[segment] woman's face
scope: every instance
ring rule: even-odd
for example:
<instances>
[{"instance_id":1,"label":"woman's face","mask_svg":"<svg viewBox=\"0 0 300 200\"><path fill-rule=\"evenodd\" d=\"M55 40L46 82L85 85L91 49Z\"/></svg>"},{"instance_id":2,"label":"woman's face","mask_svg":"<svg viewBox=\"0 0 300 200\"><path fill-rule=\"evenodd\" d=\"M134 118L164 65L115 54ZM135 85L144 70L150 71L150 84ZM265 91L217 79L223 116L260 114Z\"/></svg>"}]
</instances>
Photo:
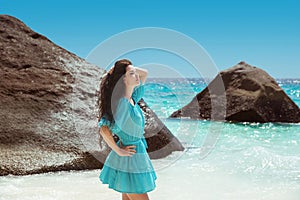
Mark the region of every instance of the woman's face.
<instances>
[{"instance_id":1,"label":"woman's face","mask_svg":"<svg viewBox=\"0 0 300 200\"><path fill-rule=\"evenodd\" d=\"M128 65L126 69L125 78L124 76L124 81L126 86L132 86L134 87L139 85L140 80L139 75L136 71L135 67L131 66L133 65Z\"/></svg>"}]
</instances>

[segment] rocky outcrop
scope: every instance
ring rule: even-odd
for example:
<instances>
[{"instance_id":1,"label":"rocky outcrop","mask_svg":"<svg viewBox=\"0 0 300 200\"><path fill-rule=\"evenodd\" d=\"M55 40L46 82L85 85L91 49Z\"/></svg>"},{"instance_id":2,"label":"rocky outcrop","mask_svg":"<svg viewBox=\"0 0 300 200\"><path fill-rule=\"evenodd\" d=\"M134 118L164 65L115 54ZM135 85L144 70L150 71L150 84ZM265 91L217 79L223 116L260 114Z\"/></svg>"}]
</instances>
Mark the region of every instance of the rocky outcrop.
<instances>
[{"instance_id":1,"label":"rocky outcrop","mask_svg":"<svg viewBox=\"0 0 300 200\"><path fill-rule=\"evenodd\" d=\"M171 114L171 118L182 117L189 117L195 119L200 119L223 120L237 122L279 122L296 123L300 122L300 112L299 108L268 73L261 69L249 65L244 62L240 62L240 63L226 70L220 72L214 80L187 105ZM215 117L212 117L212 102L214 102ZM218 78L222 80L223 86L218 80Z\"/></svg>"},{"instance_id":2,"label":"rocky outcrop","mask_svg":"<svg viewBox=\"0 0 300 200\"><path fill-rule=\"evenodd\" d=\"M0 175L14 174L19 175L65 170L97 169L101 167L109 149L103 143L98 133L97 120L96 96L100 80L104 71L98 67L89 63L55 44L45 37L33 31L19 20L13 17L5 15L0 15L0 123ZM161 141L150 140L148 144L151 150L158 152L165 145L157 146ZM173 151L182 149L180 142L175 145L169 146L167 153L159 154L165 156ZM169 130L162 129L157 132L158 135L170 135ZM150 114L145 120L149 121L155 117ZM154 122L162 124L156 117ZM149 125L144 129L152 130ZM172 140L166 140L166 145Z\"/></svg>"}]
</instances>

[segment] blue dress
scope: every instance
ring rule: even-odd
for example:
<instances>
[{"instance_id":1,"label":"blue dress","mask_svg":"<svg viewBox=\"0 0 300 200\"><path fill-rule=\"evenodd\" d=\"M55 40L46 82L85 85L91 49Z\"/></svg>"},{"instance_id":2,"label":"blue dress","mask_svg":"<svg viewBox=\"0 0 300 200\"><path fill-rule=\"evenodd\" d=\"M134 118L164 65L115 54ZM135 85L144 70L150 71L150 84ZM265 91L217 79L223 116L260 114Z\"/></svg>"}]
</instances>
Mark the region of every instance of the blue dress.
<instances>
[{"instance_id":1,"label":"blue dress","mask_svg":"<svg viewBox=\"0 0 300 200\"><path fill-rule=\"evenodd\" d=\"M108 184L109 187L119 192L126 193L133 193L142 194L151 191L156 187L155 182L157 177L146 149L148 147L144 135L145 120L141 109L137 103L142 97L144 93L144 85L140 80L140 86L135 87L132 95L135 105L132 105L127 98L123 97L119 100L114 117L114 122L111 123L103 116L98 123L98 127L108 126L112 133L116 134L121 139L116 143L119 147L121 141L124 146L132 145L136 146L136 152L132 157L126 156L119 156L116 152L112 150L107 157L102 169L99 177L103 184Z\"/></svg>"}]
</instances>

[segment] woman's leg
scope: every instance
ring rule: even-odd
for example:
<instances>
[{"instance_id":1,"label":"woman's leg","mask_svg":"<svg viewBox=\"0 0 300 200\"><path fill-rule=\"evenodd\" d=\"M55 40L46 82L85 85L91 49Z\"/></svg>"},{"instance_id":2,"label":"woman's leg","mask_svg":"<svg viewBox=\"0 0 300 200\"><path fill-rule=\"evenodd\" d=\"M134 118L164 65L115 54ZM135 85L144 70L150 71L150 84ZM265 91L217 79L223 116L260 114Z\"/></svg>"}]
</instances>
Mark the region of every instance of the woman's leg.
<instances>
[{"instance_id":1,"label":"woman's leg","mask_svg":"<svg viewBox=\"0 0 300 200\"><path fill-rule=\"evenodd\" d=\"M130 200L149 200L148 194L146 193L142 194L127 194L127 196L128 196Z\"/></svg>"},{"instance_id":2,"label":"woman's leg","mask_svg":"<svg viewBox=\"0 0 300 200\"><path fill-rule=\"evenodd\" d=\"M126 193L122 193L122 200L131 200Z\"/></svg>"}]
</instances>

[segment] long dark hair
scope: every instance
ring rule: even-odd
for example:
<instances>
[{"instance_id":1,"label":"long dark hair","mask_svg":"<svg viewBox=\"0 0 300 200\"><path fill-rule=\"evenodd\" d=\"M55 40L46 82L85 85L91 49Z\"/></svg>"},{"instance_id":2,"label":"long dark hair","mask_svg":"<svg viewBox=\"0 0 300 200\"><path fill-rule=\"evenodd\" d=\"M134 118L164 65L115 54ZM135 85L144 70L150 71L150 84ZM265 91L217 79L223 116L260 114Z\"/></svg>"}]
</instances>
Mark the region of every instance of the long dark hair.
<instances>
[{"instance_id":1,"label":"long dark hair","mask_svg":"<svg viewBox=\"0 0 300 200\"><path fill-rule=\"evenodd\" d=\"M113 115L115 111L118 102L124 93L125 89L125 85L123 81L123 78L126 72L126 69L128 65L132 65L131 61L130 61L126 59L122 59L117 61L116 61L112 69L108 72L106 74L101 80L100 83L100 93L98 93L98 102L97 100L98 108L98 114L99 120L105 115L106 119L113 123L114 121Z\"/></svg>"}]
</instances>

